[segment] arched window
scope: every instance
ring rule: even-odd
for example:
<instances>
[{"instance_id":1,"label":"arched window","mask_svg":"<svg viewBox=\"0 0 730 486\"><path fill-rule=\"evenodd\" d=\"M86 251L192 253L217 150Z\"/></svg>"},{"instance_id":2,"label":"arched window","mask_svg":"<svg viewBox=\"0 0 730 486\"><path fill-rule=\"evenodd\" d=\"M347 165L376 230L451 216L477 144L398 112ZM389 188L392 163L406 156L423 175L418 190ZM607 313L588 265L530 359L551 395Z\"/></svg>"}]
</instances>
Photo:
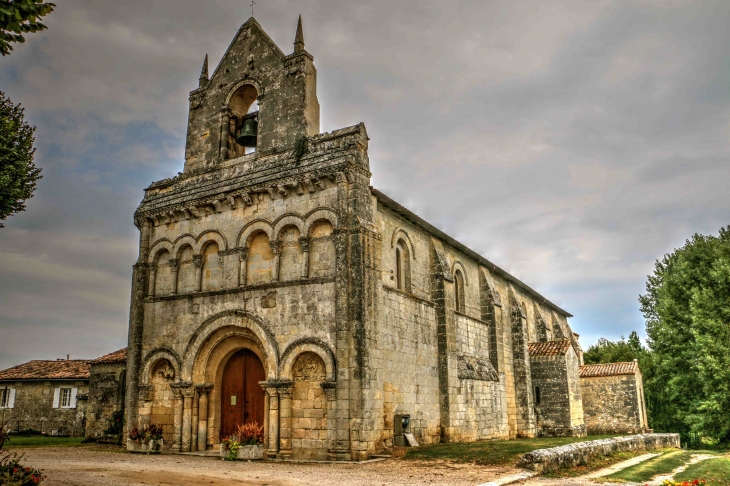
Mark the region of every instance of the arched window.
<instances>
[{"instance_id":1,"label":"arched window","mask_svg":"<svg viewBox=\"0 0 730 486\"><path fill-rule=\"evenodd\" d=\"M279 240L281 245L279 277L279 281L289 281L301 278L302 274L303 251L299 243L300 232L298 228L292 224L283 228L279 234Z\"/></svg>"},{"instance_id":2,"label":"arched window","mask_svg":"<svg viewBox=\"0 0 730 486\"><path fill-rule=\"evenodd\" d=\"M331 223L327 220L319 220L312 224L309 234L310 238L309 277L312 278L333 276L335 272L335 259L336 255L334 242L333 227Z\"/></svg>"},{"instance_id":3,"label":"arched window","mask_svg":"<svg viewBox=\"0 0 730 486\"><path fill-rule=\"evenodd\" d=\"M403 239L399 239L396 245L396 287L400 290L410 293L411 291L410 253L408 247Z\"/></svg>"},{"instance_id":4,"label":"arched window","mask_svg":"<svg viewBox=\"0 0 730 486\"><path fill-rule=\"evenodd\" d=\"M193 249L191 245L186 245L178 251L179 268L178 273L177 294L184 294L196 291L195 278L195 268L193 260Z\"/></svg>"},{"instance_id":5,"label":"arched window","mask_svg":"<svg viewBox=\"0 0 730 486\"><path fill-rule=\"evenodd\" d=\"M222 270L221 259L218 253L219 248L216 242L210 242L205 248L202 253L203 262L201 290L203 291L220 289L222 284Z\"/></svg>"},{"instance_id":6,"label":"arched window","mask_svg":"<svg viewBox=\"0 0 730 486\"><path fill-rule=\"evenodd\" d=\"M248 245L249 248L247 260L247 284L258 284L271 282L273 274L274 254L269 241L268 235L263 230L255 233L250 237Z\"/></svg>"},{"instance_id":7,"label":"arched window","mask_svg":"<svg viewBox=\"0 0 730 486\"><path fill-rule=\"evenodd\" d=\"M455 310L461 313L465 313L465 306L464 283L464 278L462 274L461 270L456 270L454 276L454 284L455 306Z\"/></svg>"},{"instance_id":8,"label":"arched window","mask_svg":"<svg viewBox=\"0 0 730 486\"><path fill-rule=\"evenodd\" d=\"M154 295L159 296L169 295L172 289L171 284L172 271L170 265L170 253L166 250L162 250L157 255L155 259L155 272Z\"/></svg>"}]
</instances>

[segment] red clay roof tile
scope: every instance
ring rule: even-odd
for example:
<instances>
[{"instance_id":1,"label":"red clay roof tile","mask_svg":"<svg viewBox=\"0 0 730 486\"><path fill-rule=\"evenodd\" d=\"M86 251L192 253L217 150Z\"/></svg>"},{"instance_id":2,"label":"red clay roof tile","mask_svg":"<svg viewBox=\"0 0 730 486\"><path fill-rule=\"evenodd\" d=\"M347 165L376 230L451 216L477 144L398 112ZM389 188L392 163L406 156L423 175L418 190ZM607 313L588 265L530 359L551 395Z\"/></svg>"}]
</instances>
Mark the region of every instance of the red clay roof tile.
<instances>
[{"instance_id":1,"label":"red clay roof tile","mask_svg":"<svg viewBox=\"0 0 730 486\"><path fill-rule=\"evenodd\" d=\"M599 377L606 376L629 375L635 374L638 369L638 364L634 361L629 362L607 363L600 364L584 365L580 367L580 377Z\"/></svg>"},{"instance_id":2,"label":"red clay roof tile","mask_svg":"<svg viewBox=\"0 0 730 486\"><path fill-rule=\"evenodd\" d=\"M90 360L33 360L32 361L7 369L0 371L0 380L4 381L15 380L39 380L43 379L47 380L62 379L89 379L90 373Z\"/></svg>"},{"instance_id":3,"label":"red clay roof tile","mask_svg":"<svg viewBox=\"0 0 730 486\"><path fill-rule=\"evenodd\" d=\"M103 364L122 363L126 362L127 358L127 349L126 347L117 351L116 351L95 359L90 362L93 364Z\"/></svg>"},{"instance_id":4,"label":"red clay roof tile","mask_svg":"<svg viewBox=\"0 0 730 486\"><path fill-rule=\"evenodd\" d=\"M528 345L529 356L552 356L565 354L572 344L569 339L563 339L565 340L530 343Z\"/></svg>"}]
</instances>

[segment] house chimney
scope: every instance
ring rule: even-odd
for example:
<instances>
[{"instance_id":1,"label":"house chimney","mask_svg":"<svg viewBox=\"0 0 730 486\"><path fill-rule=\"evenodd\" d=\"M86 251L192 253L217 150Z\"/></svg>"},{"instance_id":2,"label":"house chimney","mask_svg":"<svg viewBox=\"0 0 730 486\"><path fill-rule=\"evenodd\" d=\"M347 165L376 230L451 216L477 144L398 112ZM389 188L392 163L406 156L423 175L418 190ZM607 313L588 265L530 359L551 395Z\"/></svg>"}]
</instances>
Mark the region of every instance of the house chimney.
<instances>
[{"instance_id":1,"label":"house chimney","mask_svg":"<svg viewBox=\"0 0 730 486\"><path fill-rule=\"evenodd\" d=\"M67 356L66 360L69 361L70 360L70 356L68 353Z\"/></svg>"}]
</instances>

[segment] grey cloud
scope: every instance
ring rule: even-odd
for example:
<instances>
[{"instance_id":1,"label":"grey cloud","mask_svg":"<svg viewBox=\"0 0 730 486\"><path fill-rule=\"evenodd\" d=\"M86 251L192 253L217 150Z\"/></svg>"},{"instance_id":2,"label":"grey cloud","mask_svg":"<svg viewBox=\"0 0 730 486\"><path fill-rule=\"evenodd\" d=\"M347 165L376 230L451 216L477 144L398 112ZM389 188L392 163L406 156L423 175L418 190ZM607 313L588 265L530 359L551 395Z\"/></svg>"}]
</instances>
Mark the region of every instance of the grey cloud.
<instances>
[{"instance_id":1,"label":"grey cloud","mask_svg":"<svg viewBox=\"0 0 730 486\"><path fill-rule=\"evenodd\" d=\"M303 14L305 41L317 64L323 131L363 122L367 123L374 185L531 285L576 315L572 322L586 346L602 335L613 338L644 328L636 301L655 259L680 244L694 232L713 233L728 223L730 167L727 144L730 133L730 56L728 52L730 5L725 1L608 2L588 1L482 2L398 1L350 2L289 0L257 4L256 18L284 51L291 51L298 12ZM208 52L212 70L250 10L236 1L112 2L96 0L60 0L45 32L33 36L0 64L0 83L13 99L23 102L39 134L38 162L47 172L27 212L11 219L0 235L0 307L3 311L0 334L18 343L0 350L0 368L37 356L38 349L17 340L23 328L41 329L46 353L102 353L123 344L127 321L130 267L135 258L136 232L130 218L146 184L182 169L188 91L195 88L202 58ZM84 337L79 343L62 329Z\"/></svg>"}]
</instances>

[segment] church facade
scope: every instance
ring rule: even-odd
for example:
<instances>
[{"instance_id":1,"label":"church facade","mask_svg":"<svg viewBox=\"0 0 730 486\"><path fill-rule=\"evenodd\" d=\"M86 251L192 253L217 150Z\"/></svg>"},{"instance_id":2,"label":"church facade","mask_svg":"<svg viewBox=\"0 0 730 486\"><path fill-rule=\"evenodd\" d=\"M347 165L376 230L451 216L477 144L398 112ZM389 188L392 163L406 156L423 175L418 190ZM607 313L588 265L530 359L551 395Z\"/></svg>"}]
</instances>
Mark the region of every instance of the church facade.
<instances>
[{"instance_id":1,"label":"church facade","mask_svg":"<svg viewBox=\"0 0 730 486\"><path fill-rule=\"evenodd\" d=\"M567 320L571 315L511 275L370 186L367 131L362 124L320 134L314 58L305 48L300 19L292 55L283 53L252 17L242 26L211 76L206 59L198 88L191 92L184 172L151 185L134 215L140 232L139 257L134 267L127 364L126 426L162 425L166 447L179 451L214 449L241 424L256 423L264 427L264 445L268 457L311 459L361 460L400 443L409 431L420 444L545 435L585 435L578 371L583 354Z\"/></svg>"}]
</instances>

